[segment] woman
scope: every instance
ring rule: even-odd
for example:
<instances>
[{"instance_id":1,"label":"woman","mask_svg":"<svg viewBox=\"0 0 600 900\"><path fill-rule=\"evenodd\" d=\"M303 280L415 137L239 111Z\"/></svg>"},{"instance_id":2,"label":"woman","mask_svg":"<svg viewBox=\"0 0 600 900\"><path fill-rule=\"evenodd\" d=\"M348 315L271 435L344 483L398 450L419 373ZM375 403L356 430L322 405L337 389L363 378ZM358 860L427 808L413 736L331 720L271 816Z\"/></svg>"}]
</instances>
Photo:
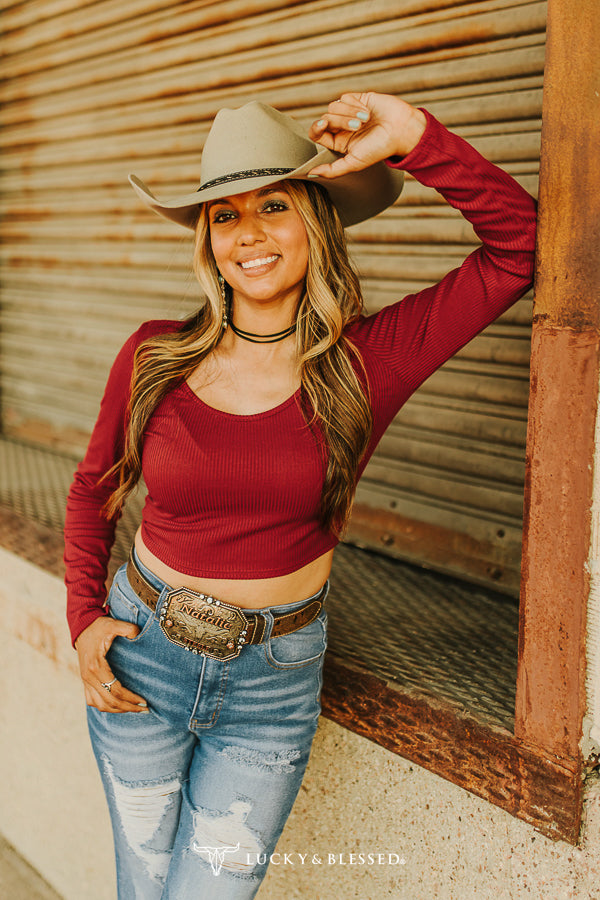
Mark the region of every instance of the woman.
<instances>
[{"instance_id":1,"label":"woman","mask_svg":"<svg viewBox=\"0 0 600 900\"><path fill-rule=\"evenodd\" d=\"M318 718L326 624L325 599L333 551L348 518L356 482L392 417L423 380L527 291L533 277L535 202L509 177L427 114L390 95L347 93L333 103L305 137L293 121L260 103L218 113L202 154L202 188L187 197L161 203L132 175L137 194L159 214L196 230L195 270L208 301L188 322L147 322L126 342L111 371L98 421L69 496L65 551L70 622L85 687L91 736L112 813L120 898L253 898L302 780ZM472 222L484 245L441 282L369 317L362 316L359 284L346 255L343 227L375 214L396 200L402 186L402 169L439 191ZM118 571L105 606L103 587L115 523L124 499L143 473L149 493L131 559Z\"/></svg>"}]
</instances>

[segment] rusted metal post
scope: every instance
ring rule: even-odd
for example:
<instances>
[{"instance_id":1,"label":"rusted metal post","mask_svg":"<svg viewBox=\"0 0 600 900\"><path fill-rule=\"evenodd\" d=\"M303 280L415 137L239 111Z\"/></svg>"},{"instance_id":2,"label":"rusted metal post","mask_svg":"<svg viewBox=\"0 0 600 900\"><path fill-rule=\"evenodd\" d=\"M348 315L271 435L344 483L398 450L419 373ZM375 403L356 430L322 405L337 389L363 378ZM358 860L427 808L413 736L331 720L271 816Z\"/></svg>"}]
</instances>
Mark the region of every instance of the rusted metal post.
<instances>
[{"instance_id":1,"label":"rusted metal post","mask_svg":"<svg viewBox=\"0 0 600 900\"><path fill-rule=\"evenodd\" d=\"M585 700L585 642L586 608L589 586L586 565L589 549L595 416L598 401L600 264L600 71L597 64L600 30L597 0L549 0L547 52L544 88L537 274L532 350L532 371L529 415L521 606L521 620L515 734L524 742L577 772L580 765L579 745Z\"/></svg>"}]
</instances>

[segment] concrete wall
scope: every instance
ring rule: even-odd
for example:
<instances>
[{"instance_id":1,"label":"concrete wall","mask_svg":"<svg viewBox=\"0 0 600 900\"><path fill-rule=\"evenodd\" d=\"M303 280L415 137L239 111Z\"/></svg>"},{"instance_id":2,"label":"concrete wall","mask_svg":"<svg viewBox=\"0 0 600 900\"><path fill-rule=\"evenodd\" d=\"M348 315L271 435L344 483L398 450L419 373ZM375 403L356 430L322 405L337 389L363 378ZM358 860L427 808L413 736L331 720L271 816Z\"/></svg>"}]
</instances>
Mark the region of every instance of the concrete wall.
<instances>
[{"instance_id":1,"label":"concrete wall","mask_svg":"<svg viewBox=\"0 0 600 900\"><path fill-rule=\"evenodd\" d=\"M578 848L550 841L506 813L430 773L327 721L322 719L305 782L259 897L271 900L378 900L391 897L397 900L507 900L523 896L531 900L600 900L600 778L587 783L582 844ZM0 670L0 831L67 900L115 900L109 821L86 732L83 696L64 621L62 583L52 575L0 549L0 617L3 624L2 663Z\"/></svg>"}]
</instances>

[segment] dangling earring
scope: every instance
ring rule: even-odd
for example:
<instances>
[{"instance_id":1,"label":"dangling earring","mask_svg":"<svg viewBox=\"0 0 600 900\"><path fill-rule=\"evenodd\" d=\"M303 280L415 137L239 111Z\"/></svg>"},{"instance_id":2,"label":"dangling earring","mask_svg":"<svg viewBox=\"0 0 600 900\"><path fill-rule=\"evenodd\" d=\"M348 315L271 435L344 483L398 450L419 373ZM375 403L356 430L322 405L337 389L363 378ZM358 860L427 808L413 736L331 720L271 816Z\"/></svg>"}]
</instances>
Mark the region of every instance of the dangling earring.
<instances>
[{"instance_id":1,"label":"dangling earring","mask_svg":"<svg viewBox=\"0 0 600 900\"><path fill-rule=\"evenodd\" d=\"M222 330L225 331L228 325L228 301L226 285L225 281L222 275L219 272L218 279L222 302Z\"/></svg>"}]
</instances>

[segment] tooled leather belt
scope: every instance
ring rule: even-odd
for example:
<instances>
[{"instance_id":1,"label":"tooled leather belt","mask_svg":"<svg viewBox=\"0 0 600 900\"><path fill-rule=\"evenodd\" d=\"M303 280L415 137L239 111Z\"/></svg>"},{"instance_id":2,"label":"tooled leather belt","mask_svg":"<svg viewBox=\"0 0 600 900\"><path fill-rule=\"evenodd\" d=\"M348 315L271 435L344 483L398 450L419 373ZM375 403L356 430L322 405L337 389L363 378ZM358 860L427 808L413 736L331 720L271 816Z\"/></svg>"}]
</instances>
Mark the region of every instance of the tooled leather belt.
<instances>
[{"instance_id":1,"label":"tooled leather belt","mask_svg":"<svg viewBox=\"0 0 600 900\"><path fill-rule=\"evenodd\" d=\"M169 589L160 608L159 621L162 629L169 640L188 650L220 660L237 657L245 644L260 644L266 633L267 619L262 613L256 613L228 604L213 597L185 588ZM273 616L273 624L269 637L275 637L291 634L314 621L319 615L323 607L326 591L325 586L319 594L292 612ZM135 558L131 555L127 564L127 578L133 590L149 609L155 612L162 592L157 590L145 577L136 564Z\"/></svg>"}]
</instances>

